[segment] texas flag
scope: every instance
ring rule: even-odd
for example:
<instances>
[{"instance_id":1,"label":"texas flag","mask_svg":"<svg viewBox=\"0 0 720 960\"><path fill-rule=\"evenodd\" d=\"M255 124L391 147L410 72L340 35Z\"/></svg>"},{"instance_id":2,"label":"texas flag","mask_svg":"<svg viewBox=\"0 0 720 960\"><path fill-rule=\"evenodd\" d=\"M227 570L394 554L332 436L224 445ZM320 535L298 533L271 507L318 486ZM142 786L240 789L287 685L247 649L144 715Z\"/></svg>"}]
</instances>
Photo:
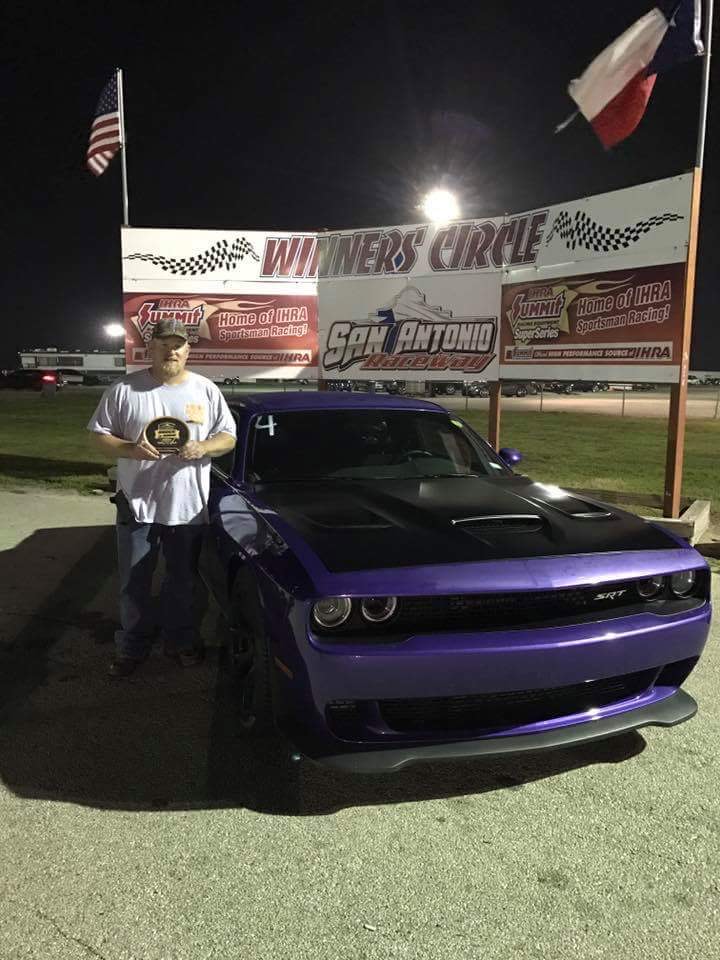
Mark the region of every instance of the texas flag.
<instances>
[{"instance_id":1,"label":"texas flag","mask_svg":"<svg viewBox=\"0 0 720 960\"><path fill-rule=\"evenodd\" d=\"M702 0L683 0L657 6L635 23L596 57L581 76L570 83L569 93L605 147L610 148L630 135L642 119L658 73L704 52L701 37L701 14Z\"/></svg>"}]
</instances>

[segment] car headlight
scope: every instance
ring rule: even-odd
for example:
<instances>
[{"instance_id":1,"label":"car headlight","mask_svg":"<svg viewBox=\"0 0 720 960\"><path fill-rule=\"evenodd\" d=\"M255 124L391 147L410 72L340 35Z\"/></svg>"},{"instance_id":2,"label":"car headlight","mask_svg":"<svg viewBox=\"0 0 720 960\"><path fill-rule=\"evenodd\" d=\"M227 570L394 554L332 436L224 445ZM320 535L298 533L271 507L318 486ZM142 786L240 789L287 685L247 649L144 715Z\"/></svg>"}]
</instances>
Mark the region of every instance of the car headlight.
<instances>
[{"instance_id":1,"label":"car headlight","mask_svg":"<svg viewBox=\"0 0 720 960\"><path fill-rule=\"evenodd\" d=\"M351 600L347 597L330 597L319 600L314 603L312 610L313 616L316 622L322 627L327 628L331 628L339 626L345 622L350 615L352 607Z\"/></svg>"},{"instance_id":2,"label":"car headlight","mask_svg":"<svg viewBox=\"0 0 720 960\"><path fill-rule=\"evenodd\" d=\"M657 598L663 589L665 581L663 576L656 576L637 581L636 588L639 595L642 599L648 601Z\"/></svg>"},{"instance_id":3,"label":"car headlight","mask_svg":"<svg viewBox=\"0 0 720 960\"><path fill-rule=\"evenodd\" d=\"M390 619L393 615L397 607L397 599L394 597L366 597L361 602L361 613L366 620L371 623L381 623Z\"/></svg>"},{"instance_id":4,"label":"car headlight","mask_svg":"<svg viewBox=\"0 0 720 960\"><path fill-rule=\"evenodd\" d=\"M685 570L673 574L670 579L670 584L673 594L678 597L684 597L691 593L697 581L697 575L695 570Z\"/></svg>"}]
</instances>

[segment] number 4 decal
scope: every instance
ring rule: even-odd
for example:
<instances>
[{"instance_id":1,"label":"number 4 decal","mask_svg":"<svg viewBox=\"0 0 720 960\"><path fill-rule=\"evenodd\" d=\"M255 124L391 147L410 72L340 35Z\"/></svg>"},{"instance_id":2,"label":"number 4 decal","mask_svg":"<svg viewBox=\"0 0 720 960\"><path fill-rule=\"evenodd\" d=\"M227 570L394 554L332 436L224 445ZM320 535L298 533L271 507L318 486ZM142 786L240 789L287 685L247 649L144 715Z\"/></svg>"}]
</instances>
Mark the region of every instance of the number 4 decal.
<instances>
[{"instance_id":1,"label":"number 4 decal","mask_svg":"<svg viewBox=\"0 0 720 960\"><path fill-rule=\"evenodd\" d=\"M273 415L269 414L267 418L267 423L263 423L261 417L258 423L256 429L259 430L269 430L269 436L273 437L275 433L275 423Z\"/></svg>"}]
</instances>

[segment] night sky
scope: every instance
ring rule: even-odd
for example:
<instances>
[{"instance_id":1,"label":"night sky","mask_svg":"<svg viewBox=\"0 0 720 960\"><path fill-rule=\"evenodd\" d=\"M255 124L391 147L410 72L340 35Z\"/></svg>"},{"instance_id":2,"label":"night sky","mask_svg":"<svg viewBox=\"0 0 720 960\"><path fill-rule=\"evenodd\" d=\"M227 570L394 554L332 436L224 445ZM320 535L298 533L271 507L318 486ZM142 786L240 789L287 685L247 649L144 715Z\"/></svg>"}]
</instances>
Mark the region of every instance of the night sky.
<instances>
[{"instance_id":1,"label":"night sky","mask_svg":"<svg viewBox=\"0 0 720 960\"><path fill-rule=\"evenodd\" d=\"M552 2L387 0L363 3L203 3L182 14L178 3L126 1L118 4L28 4L7 10L0 70L6 105L2 119L5 200L2 221L4 329L0 366L15 365L19 347L104 347L103 323L121 318L120 228L122 213L119 155L100 179L92 177L83 162L97 96L117 65L124 69L131 225L152 227L317 230L421 222L417 205L424 190L441 183L459 192L463 216L485 216L537 207L679 174L693 167L702 63L699 58L659 78L639 131L613 151L605 152L582 117L557 136L553 128L575 109L565 89L599 51L650 8L651 0L556 1ZM711 92L691 368L720 370L720 338L714 291L719 264L717 215L720 190L716 176L720 106L717 68Z\"/></svg>"}]
</instances>

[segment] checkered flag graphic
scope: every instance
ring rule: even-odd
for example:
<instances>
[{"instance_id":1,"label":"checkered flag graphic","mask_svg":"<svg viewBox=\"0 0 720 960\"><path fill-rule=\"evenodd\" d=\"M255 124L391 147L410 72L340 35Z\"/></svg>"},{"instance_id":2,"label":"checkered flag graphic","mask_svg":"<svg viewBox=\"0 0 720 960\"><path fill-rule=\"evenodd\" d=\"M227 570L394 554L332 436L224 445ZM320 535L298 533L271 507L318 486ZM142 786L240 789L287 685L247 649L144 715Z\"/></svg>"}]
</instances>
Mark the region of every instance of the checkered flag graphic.
<instances>
[{"instance_id":1,"label":"checkered flag graphic","mask_svg":"<svg viewBox=\"0 0 720 960\"><path fill-rule=\"evenodd\" d=\"M567 248L571 250L581 247L599 253L606 253L626 249L638 241L641 237L662 224L683 219L681 215L673 213L653 216L646 220L640 221L633 225L620 228L606 227L590 218L585 212L577 211L573 217L563 209L556 217L546 239L546 245L550 242L556 233L563 239Z\"/></svg>"},{"instance_id":2,"label":"checkered flag graphic","mask_svg":"<svg viewBox=\"0 0 720 960\"><path fill-rule=\"evenodd\" d=\"M131 260L136 259L149 262L165 271L176 275L185 276L202 275L222 268L231 270L248 255L256 262L260 259L250 242L243 237L238 237L230 245L226 239L220 240L205 251L195 256L180 259L140 253L129 255L124 259Z\"/></svg>"}]
</instances>

